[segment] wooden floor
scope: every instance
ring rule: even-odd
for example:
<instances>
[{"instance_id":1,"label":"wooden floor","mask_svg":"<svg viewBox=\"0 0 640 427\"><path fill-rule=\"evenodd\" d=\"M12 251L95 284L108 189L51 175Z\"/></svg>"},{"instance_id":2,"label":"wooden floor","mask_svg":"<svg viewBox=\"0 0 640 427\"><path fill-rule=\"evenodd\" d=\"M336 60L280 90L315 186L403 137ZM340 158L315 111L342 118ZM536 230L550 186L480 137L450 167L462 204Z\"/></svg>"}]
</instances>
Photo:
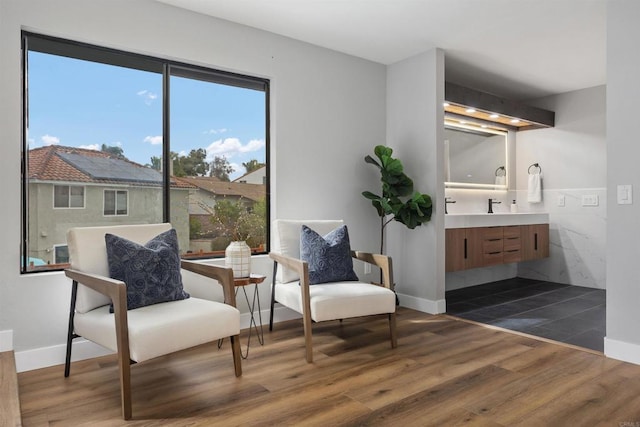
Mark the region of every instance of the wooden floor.
<instances>
[{"instance_id":1,"label":"wooden floor","mask_svg":"<svg viewBox=\"0 0 640 427\"><path fill-rule=\"evenodd\" d=\"M457 426L640 426L640 366L605 358L601 355L490 328L444 316L435 316L400 308L398 315L399 348L390 349L386 318L360 319L314 325L314 364L305 363L301 321L280 322L272 333L265 332L265 347L252 346L248 359L243 361L243 376L235 379L228 341L219 351L216 345L207 345L133 366L132 375L134 421L125 422L121 419L116 359L111 356L73 364L70 378L64 379L62 366L18 374L23 426L65 425L118 426L210 426L298 425L311 426Z\"/></svg>"},{"instance_id":2,"label":"wooden floor","mask_svg":"<svg viewBox=\"0 0 640 427\"><path fill-rule=\"evenodd\" d=\"M18 396L18 383L16 371L15 358L12 351L0 352L0 426L20 426L20 408Z\"/></svg>"}]
</instances>

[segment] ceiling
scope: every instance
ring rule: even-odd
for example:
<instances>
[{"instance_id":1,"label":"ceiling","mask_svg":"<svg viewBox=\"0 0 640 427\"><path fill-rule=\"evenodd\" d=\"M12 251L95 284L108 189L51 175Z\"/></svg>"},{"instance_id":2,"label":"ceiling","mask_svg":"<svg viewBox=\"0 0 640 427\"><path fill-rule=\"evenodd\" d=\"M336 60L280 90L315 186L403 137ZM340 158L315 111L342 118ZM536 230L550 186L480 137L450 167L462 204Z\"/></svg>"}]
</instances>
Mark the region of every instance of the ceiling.
<instances>
[{"instance_id":1,"label":"ceiling","mask_svg":"<svg viewBox=\"0 0 640 427\"><path fill-rule=\"evenodd\" d=\"M275 33L384 64L390 64L436 47L444 49L446 61L446 80L514 100L526 100L606 84L606 0L156 0L164 3Z\"/></svg>"}]
</instances>

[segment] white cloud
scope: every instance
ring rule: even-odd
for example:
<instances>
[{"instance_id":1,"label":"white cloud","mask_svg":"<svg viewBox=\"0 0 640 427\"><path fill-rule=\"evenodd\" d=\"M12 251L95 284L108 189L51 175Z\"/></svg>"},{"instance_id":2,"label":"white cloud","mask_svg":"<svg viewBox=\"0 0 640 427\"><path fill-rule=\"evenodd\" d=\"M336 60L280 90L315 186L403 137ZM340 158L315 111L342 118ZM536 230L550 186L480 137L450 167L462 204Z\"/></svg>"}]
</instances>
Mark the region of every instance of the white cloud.
<instances>
[{"instance_id":1,"label":"white cloud","mask_svg":"<svg viewBox=\"0 0 640 427\"><path fill-rule=\"evenodd\" d=\"M219 129L210 129L210 130L203 132L206 134L218 134L225 133L229 130L226 128L221 128Z\"/></svg>"},{"instance_id":2,"label":"white cloud","mask_svg":"<svg viewBox=\"0 0 640 427\"><path fill-rule=\"evenodd\" d=\"M208 161L212 161L215 156L223 156L227 158L230 158L237 154L257 151L265 147L265 140L252 140L248 143L243 145L238 138L225 138L213 142L206 148Z\"/></svg>"},{"instance_id":3,"label":"white cloud","mask_svg":"<svg viewBox=\"0 0 640 427\"><path fill-rule=\"evenodd\" d=\"M144 138L144 142L147 142L152 144L153 145L157 145L162 144L162 142L163 140L161 135L157 136L148 136Z\"/></svg>"},{"instance_id":4,"label":"white cloud","mask_svg":"<svg viewBox=\"0 0 640 427\"><path fill-rule=\"evenodd\" d=\"M257 151L265 147L265 141L260 139L261 140L254 139L249 142L246 146L244 146L242 151L240 152L250 152Z\"/></svg>"},{"instance_id":5,"label":"white cloud","mask_svg":"<svg viewBox=\"0 0 640 427\"><path fill-rule=\"evenodd\" d=\"M60 143L60 139L57 137L46 134L40 138L44 145L48 146L51 145L59 144Z\"/></svg>"},{"instance_id":6,"label":"white cloud","mask_svg":"<svg viewBox=\"0 0 640 427\"><path fill-rule=\"evenodd\" d=\"M80 145L79 148L87 149L91 150L100 151L101 147L101 145L99 144L91 144L89 145Z\"/></svg>"},{"instance_id":7,"label":"white cloud","mask_svg":"<svg viewBox=\"0 0 640 427\"><path fill-rule=\"evenodd\" d=\"M141 97L144 101L146 105L151 105L158 97L158 95L154 93L147 90L142 90L137 92L137 95Z\"/></svg>"}]
</instances>

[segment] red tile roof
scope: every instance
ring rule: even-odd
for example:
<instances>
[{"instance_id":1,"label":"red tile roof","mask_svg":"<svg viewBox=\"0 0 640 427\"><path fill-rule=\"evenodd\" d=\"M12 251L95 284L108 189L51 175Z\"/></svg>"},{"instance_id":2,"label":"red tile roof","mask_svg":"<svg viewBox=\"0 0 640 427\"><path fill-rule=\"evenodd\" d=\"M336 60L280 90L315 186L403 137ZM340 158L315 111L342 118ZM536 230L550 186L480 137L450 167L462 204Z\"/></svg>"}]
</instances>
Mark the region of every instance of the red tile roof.
<instances>
[{"instance_id":1,"label":"red tile roof","mask_svg":"<svg viewBox=\"0 0 640 427\"><path fill-rule=\"evenodd\" d=\"M112 159L125 165L130 168L139 168L146 171L146 167L126 159L119 159L105 152L94 150L56 145L52 145L29 150L28 161L29 180L75 182L113 184L119 184L126 183L139 186L156 186L160 183L146 182L141 182L134 180L119 179L119 180L101 178L97 178L86 173L81 170L72 163L65 160L61 155L70 154L92 158ZM172 176L171 183L172 188L195 188L190 183L177 180Z\"/></svg>"},{"instance_id":2,"label":"red tile roof","mask_svg":"<svg viewBox=\"0 0 640 427\"><path fill-rule=\"evenodd\" d=\"M266 194L266 186L264 185L221 181L215 177L205 177L199 176L197 177L186 177L176 178L180 181L183 181L200 189L221 196L240 196L254 201L258 201L264 198Z\"/></svg>"}]
</instances>

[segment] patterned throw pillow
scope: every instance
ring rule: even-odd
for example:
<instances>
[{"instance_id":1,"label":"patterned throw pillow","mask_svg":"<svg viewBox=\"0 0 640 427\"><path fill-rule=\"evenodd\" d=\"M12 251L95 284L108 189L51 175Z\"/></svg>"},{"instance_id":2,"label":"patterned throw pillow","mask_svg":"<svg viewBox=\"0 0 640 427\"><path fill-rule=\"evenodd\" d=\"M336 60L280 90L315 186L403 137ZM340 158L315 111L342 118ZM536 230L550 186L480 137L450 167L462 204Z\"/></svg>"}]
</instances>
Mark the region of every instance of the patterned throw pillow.
<instances>
[{"instance_id":1,"label":"patterned throw pillow","mask_svg":"<svg viewBox=\"0 0 640 427\"><path fill-rule=\"evenodd\" d=\"M355 281L359 280L353 269L353 264L347 227L344 225L332 231L323 237L316 232L305 225L302 225L300 245L300 259L307 262L309 267L309 279L311 285L315 284L344 281Z\"/></svg>"},{"instance_id":2,"label":"patterned throw pillow","mask_svg":"<svg viewBox=\"0 0 640 427\"><path fill-rule=\"evenodd\" d=\"M189 298L189 294L184 291L180 271L180 260L177 235L175 229L171 229L156 236L144 245L139 244L115 235L107 234L105 236L110 277L125 282L127 290L127 308L131 310L136 308L159 303ZM113 304L110 311L113 312Z\"/></svg>"}]
</instances>

